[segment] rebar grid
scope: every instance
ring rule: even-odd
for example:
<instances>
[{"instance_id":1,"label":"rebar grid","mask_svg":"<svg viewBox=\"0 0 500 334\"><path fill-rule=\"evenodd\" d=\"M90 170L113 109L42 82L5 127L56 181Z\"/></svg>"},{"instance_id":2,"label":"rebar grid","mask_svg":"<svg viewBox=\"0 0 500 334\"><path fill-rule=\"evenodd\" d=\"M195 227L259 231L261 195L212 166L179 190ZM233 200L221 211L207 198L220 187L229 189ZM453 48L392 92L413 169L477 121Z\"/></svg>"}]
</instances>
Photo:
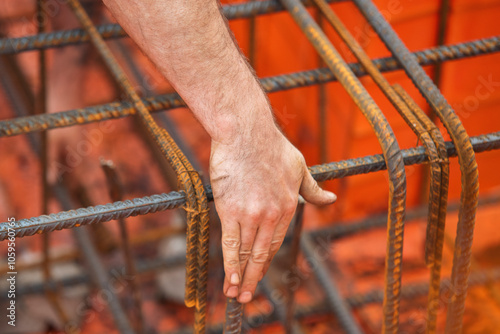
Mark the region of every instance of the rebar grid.
<instances>
[{"instance_id":1,"label":"rebar grid","mask_svg":"<svg viewBox=\"0 0 500 334\"><path fill-rule=\"evenodd\" d=\"M447 202L448 172L448 158L458 156L462 172L462 192L459 223L452 276L452 297L447 319L447 333L460 333L470 262L470 253L477 200L477 167L473 154L500 148L500 132L469 138L459 120L441 95L419 66L500 51L500 40L498 36L451 46L443 46L410 54L369 0L353 0L393 54L392 58L370 60L334 15L327 3L340 1L314 0L361 63L348 64L344 63L320 28L307 13L303 3L298 0L264 0L223 6L223 13L229 19L254 17L287 9L323 57L330 69L319 69L260 79L267 93L340 80L372 125L385 154L314 166L309 169L316 180L322 181L389 169L390 193L388 219L388 256L386 262L386 285L384 293L384 333L394 333L398 331L399 304L401 297L408 297L400 282L405 189L404 165L429 163L431 173L429 215L426 249L426 259L431 268L428 303L428 332L436 332L436 309L431 305L439 297L441 260ZM208 260L208 223L207 202L213 199L210 187L203 187L199 176L165 130L157 127L149 113L184 106L183 102L177 94L167 94L142 100L136 94L102 39L125 37L124 31L116 24L94 27L77 0L69 0L69 4L85 28L41 34L29 37L0 39L0 55L82 43L90 40L96 46L131 101L122 102L46 115L27 116L0 122L0 136L8 136L123 117L135 114L139 115L176 171L183 187L182 191L64 212L17 221L14 228L16 237L92 224L186 206L188 212L186 306L196 306L195 333L205 333L206 276ZM356 78L367 74L371 75L425 145L400 151L387 121ZM380 72L404 69L447 127L453 141L445 143L439 131L400 86L391 87ZM228 300L226 332L237 333L241 332L242 308L235 300ZM336 315L345 325L346 332L356 332L345 308L337 308ZM327 293L336 287L327 278L318 276ZM0 223L0 241L7 238L7 223ZM381 301L378 291L375 299ZM120 307L111 303L110 308ZM120 326L127 333L129 328Z\"/></svg>"}]
</instances>

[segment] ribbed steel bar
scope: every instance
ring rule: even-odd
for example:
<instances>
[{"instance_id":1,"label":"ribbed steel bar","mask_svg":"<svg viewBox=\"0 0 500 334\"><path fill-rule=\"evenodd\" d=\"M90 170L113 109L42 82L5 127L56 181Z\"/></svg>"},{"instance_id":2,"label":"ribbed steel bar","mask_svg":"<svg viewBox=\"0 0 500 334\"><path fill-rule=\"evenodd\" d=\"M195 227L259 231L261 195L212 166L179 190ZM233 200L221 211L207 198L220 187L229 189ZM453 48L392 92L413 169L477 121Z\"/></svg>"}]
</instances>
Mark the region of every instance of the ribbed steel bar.
<instances>
[{"instance_id":1,"label":"ribbed steel bar","mask_svg":"<svg viewBox=\"0 0 500 334\"><path fill-rule=\"evenodd\" d=\"M298 201L294 222L289 255L289 262L288 266L290 272L294 273L297 265L297 261L300 249L300 242L303 226L304 209L305 203L304 199L300 196ZM296 325L293 317L295 305L295 290L297 289L291 281L286 284L286 310L283 319L286 334L293 334L291 333L298 330L295 329Z\"/></svg>"},{"instance_id":2,"label":"ribbed steel bar","mask_svg":"<svg viewBox=\"0 0 500 334\"><path fill-rule=\"evenodd\" d=\"M435 313L437 309L439 294L439 285L443 234L440 235L441 239L437 241L438 228L441 228L440 232L444 232L444 216L440 215L442 213L446 214L446 207L448 183L448 173L443 181L441 164L447 161L447 157L441 157L438 153L437 146L430 134L431 129L425 127L413 112L419 112L411 109L417 106L399 85L398 93L388 82L359 44L346 28L342 22L324 0L313 0L333 27L374 81L383 92L412 130L422 142L429 160L430 180L429 207L425 255L427 264L431 267L431 288L429 294L429 311L434 306L432 314L434 322L428 322L428 329L434 326L435 331ZM440 209L444 199L444 210ZM434 256L439 253L438 259ZM426 117L422 111L421 116Z\"/></svg>"},{"instance_id":3,"label":"ribbed steel bar","mask_svg":"<svg viewBox=\"0 0 500 334\"><path fill-rule=\"evenodd\" d=\"M287 313L289 308L287 308L286 301L285 302L280 298L276 298L273 287L270 283L268 277L264 277L259 284L259 287L265 296L272 305L273 309L273 312L277 317L285 329L285 333L290 334L304 334L304 332L294 317L293 308L292 311L291 317L289 320Z\"/></svg>"},{"instance_id":4,"label":"ribbed steel bar","mask_svg":"<svg viewBox=\"0 0 500 334\"><path fill-rule=\"evenodd\" d=\"M328 304L332 312L336 316L338 321L346 333L353 334L363 333L359 325L355 319L350 308L341 296L338 288L334 280L332 280L324 264L317 259L315 246L309 235L303 235L301 239L301 249L305 257L310 264L318 281L325 291Z\"/></svg>"},{"instance_id":5,"label":"ribbed steel bar","mask_svg":"<svg viewBox=\"0 0 500 334\"><path fill-rule=\"evenodd\" d=\"M96 285L105 293L107 302L109 306L110 310L114 317L117 328L123 334L132 334L134 332L118 299L115 293L115 289L112 284L113 280L110 279L104 266L100 260L99 255L93 244L86 226L81 228L73 231L79 247L81 249L84 261L86 261L92 278Z\"/></svg>"},{"instance_id":6,"label":"ribbed steel bar","mask_svg":"<svg viewBox=\"0 0 500 334\"><path fill-rule=\"evenodd\" d=\"M345 301L351 308L356 309L371 304L380 304L383 300L383 290L373 290L366 292L352 295L347 297ZM294 315L296 319L306 319L315 316L323 315L327 316L332 312L324 302L321 302L316 304L298 307ZM470 286L479 286L500 280L500 267L492 269L471 273L470 278ZM425 295L428 291L428 284L425 282L406 285L402 287L401 295L403 299L414 299ZM248 320L249 327L256 329L269 324L279 321L278 316L273 312L265 314L260 313L250 316ZM209 334L217 334L222 333L223 327L220 323L207 329ZM442 292L448 291L450 287L450 279L444 279L441 283L440 288ZM187 334L192 332L189 329L174 332L177 334Z\"/></svg>"},{"instance_id":7,"label":"ribbed steel bar","mask_svg":"<svg viewBox=\"0 0 500 334\"><path fill-rule=\"evenodd\" d=\"M133 104L141 120L171 164L188 196L186 210L188 214L187 253L185 302L187 306L196 306L194 328L197 333L205 333L208 269L208 251L209 233L208 204L202 183L198 173L194 169L168 133L157 125L144 104L132 87L128 79L88 16L78 0L69 0L68 4L72 9L78 19L89 35L91 41L106 64L117 83Z\"/></svg>"},{"instance_id":8,"label":"ribbed steel bar","mask_svg":"<svg viewBox=\"0 0 500 334\"><path fill-rule=\"evenodd\" d=\"M404 217L406 197L406 179L403 158L394 134L384 115L346 64L323 32L311 17L304 6L297 0L281 0L296 22L332 71L363 114L374 131L381 147L388 171L389 181L388 225L387 230L387 249L385 267L385 280L386 284L384 306L384 332L390 332L397 328L399 315L399 298L401 282L403 237L404 229Z\"/></svg>"},{"instance_id":9,"label":"ribbed steel bar","mask_svg":"<svg viewBox=\"0 0 500 334\"><path fill-rule=\"evenodd\" d=\"M433 262L435 238L438 221L440 203L441 181L441 160L438 154L436 146L430 134L424 127L413 113L408 104L400 95L405 93L400 86L398 86L402 92L398 94L378 69L357 41L347 29L339 18L324 0L313 0L328 21L346 44L357 59L384 94L394 106L398 112L412 130L422 142L429 158L429 162L431 178L430 182L429 217L427 232L426 252L425 253L427 263L429 264ZM407 99L410 97L405 95Z\"/></svg>"},{"instance_id":10,"label":"ribbed steel bar","mask_svg":"<svg viewBox=\"0 0 500 334\"><path fill-rule=\"evenodd\" d=\"M101 223L117 219L163 211L182 207L186 202L185 192L181 191L164 194L157 194L140 198L91 207L78 209L65 212L18 220L10 230L14 231L16 238L43 233L55 230L68 229L82 225ZM309 167L313 176L318 182L380 171L387 169L383 156L380 154ZM474 149L477 153L500 149L500 131L471 138ZM402 150L403 158L405 165L421 164L427 162L428 158L423 147L417 147L409 149ZM0 241L5 240L9 229L9 222L2 222L0 226ZM456 157L457 153L455 148L451 142L446 142L447 156ZM211 189L208 185L205 190L208 202L213 200Z\"/></svg>"},{"instance_id":11,"label":"ribbed steel bar","mask_svg":"<svg viewBox=\"0 0 500 334\"><path fill-rule=\"evenodd\" d=\"M386 227L387 215L379 215L358 221L338 222L322 229L312 231L308 233L313 239L322 238L327 242L359 233L370 231L374 229ZM89 281L87 273L82 275L72 276L46 284L42 283L26 284L21 285L16 288L17 295L22 296L32 294L42 294L48 289L55 289L56 286L67 287L86 283ZM158 271L165 268L169 268L185 264L185 256L177 256L175 257L165 258L150 260L143 259L136 262L137 271L140 275ZM407 221L409 222L427 216L427 208L422 206L418 208L407 212ZM500 196L497 192L480 198L479 202L479 206L486 205L497 205L500 201ZM459 207L459 202L452 202L448 207L448 213L458 211ZM123 273L123 268L117 267L110 270L111 273ZM0 291L0 298L7 298L7 291ZM288 244L290 240L285 238L284 244ZM380 294L380 301L383 297L382 291ZM405 291L405 287L403 287L403 292Z\"/></svg>"},{"instance_id":12,"label":"ribbed steel bar","mask_svg":"<svg viewBox=\"0 0 500 334\"><path fill-rule=\"evenodd\" d=\"M130 290L132 294L133 306L133 312L135 319L135 329L139 334L143 333L145 328L144 319L142 311L142 300L140 291L137 283L135 262L134 261L127 225L124 218L118 219L118 223L120 232L122 252L123 252L125 263L126 274L133 278L130 282ZM110 197L113 201L118 201L123 199L123 186L116 171L114 164L110 161L101 160L101 166L107 180L109 189Z\"/></svg>"},{"instance_id":13,"label":"ribbed steel bar","mask_svg":"<svg viewBox=\"0 0 500 334\"><path fill-rule=\"evenodd\" d=\"M226 301L225 319L224 328L224 334L241 334L243 311L243 304L239 303L235 298L227 298Z\"/></svg>"},{"instance_id":14,"label":"ribbed steel bar","mask_svg":"<svg viewBox=\"0 0 500 334\"><path fill-rule=\"evenodd\" d=\"M446 128L457 148L462 178L462 190L461 195L462 207L459 214L452 272L452 279L453 287L447 314L446 333L460 334L462 330L462 323L467 291L467 282L470 270L471 251L474 229L479 187L478 182L478 172L474 152L468 136L460 120L446 100L397 35L376 7L371 0L353 0L356 5L391 52L394 57L398 59L408 75L441 120Z\"/></svg>"},{"instance_id":15,"label":"ribbed steel bar","mask_svg":"<svg viewBox=\"0 0 500 334\"><path fill-rule=\"evenodd\" d=\"M131 102L114 102L107 104L43 115L32 116L0 121L0 137L9 136L81 124L85 124L124 117L137 114ZM433 48L413 53L420 65L432 65L439 61L454 60L496 52L500 51L500 36L447 46ZM261 79L261 84L268 93L309 86L321 83L332 82L337 80L336 76L327 68L313 70L275 76ZM156 112L186 106L177 94L170 93L142 100L150 112ZM382 72L393 71L402 68L395 58L387 57L374 60L375 65ZM363 67L356 62L348 65L356 76L360 77L367 74Z\"/></svg>"},{"instance_id":16,"label":"ribbed steel bar","mask_svg":"<svg viewBox=\"0 0 500 334\"><path fill-rule=\"evenodd\" d=\"M447 209L448 190L449 180L449 163L444 140L441 133L437 127L402 88L400 85L394 85L395 90L410 108L426 130L430 135L436 146L441 166L441 182L438 197L433 196L433 189L430 190L430 197L437 201L439 209L437 213L434 240L434 245L426 244L431 248L426 248L427 254L432 253L431 271L429 287L427 313L427 333L435 333L437 326L437 314L439 305L441 268L442 260L443 245L445 233L445 224ZM431 183L434 177L431 173Z\"/></svg>"},{"instance_id":17,"label":"ribbed steel bar","mask_svg":"<svg viewBox=\"0 0 500 334\"><path fill-rule=\"evenodd\" d=\"M90 40L87 32L83 29L74 29L70 30L57 31L29 36L14 38L4 38L0 39L0 54L10 54L40 49L44 49L84 43ZM243 3L233 4L227 4L222 6L222 12L228 20L254 17L258 15L267 14L283 11L284 9L278 0L266 0L262 1L248 1ZM100 35L105 39L112 39L126 37L126 32L117 24L105 24L96 27ZM345 0L328 0L329 3L347 1Z\"/></svg>"}]
</instances>

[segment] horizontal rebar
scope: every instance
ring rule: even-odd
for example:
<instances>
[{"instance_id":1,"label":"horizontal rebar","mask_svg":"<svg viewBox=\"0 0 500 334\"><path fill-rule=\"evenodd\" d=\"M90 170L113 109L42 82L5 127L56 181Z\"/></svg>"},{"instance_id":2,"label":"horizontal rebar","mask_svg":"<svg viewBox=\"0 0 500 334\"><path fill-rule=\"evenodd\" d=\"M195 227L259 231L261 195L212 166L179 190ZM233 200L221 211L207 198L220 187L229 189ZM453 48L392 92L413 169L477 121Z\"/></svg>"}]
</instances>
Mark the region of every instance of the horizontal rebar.
<instances>
[{"instance_id":1,"label":"horizontal rebar","mask_svg":"<svg viewBox=\"0 0 500 334\"><path fill-rule=\"evenodd\" d=\"M346 303L353 309L357 309L369 304L380 304L383 299L383 290L373 290L364 293L356 294L349 296L345 299ZM300 305L294 315L296 319L303 319L320 315L330 315L331 311L325 302L321 302L313 305ZM472 273L471 272L469 286L480 286L492 282L500 280L500 268L496 268ZM425 296L428 290L428 283L422 282L402 286L401 295L402 299L410 299ZM249 316L247 321L249 328L261 328L261 326L273 323L279 321L278 315L274 312L268 313L260 313ZM222 333L223 324L217 324L207 329L208 333L215 334ZM449 278L445 278L441 283L441 291L446 292L451 285ZM191 329L187 328L174 333L178 334L185 334L192 333Z\"/></svg>"},{"instance_id":2,"label":"horizontal rebar","mask_svg":"<svg viewBox=\"0 0 500 334\"><path fill-rule=\"evenodd\" d=\"M95 122L125 117L136 114L132 104L128 102L115 102L106 104L79 109L41 115L22 117L0 121L0 137L7 136L13 136L26 133ZM442 61L453 60L496 52L500 51L500 35L494 37L447 46L433 48L413 53L421 65L432 65ZM324 83L336 81L335 75L327 68L311 70L281 75L261 79L261 83L268 93L281 91ZM144 99L143 101L150 112L157 112L186 106L177 93L169 93ZM379 71L386 72L401 69L401 67L395 59L390 57L373 60ZM357 63L352 63L348 65L358 77L366 75L366 71Z\"/></svg>"},{"instance_id":3,"label":"horizontal rebar","mask_svg":"<svg viewBox=\"0 0 500 334\"><path fill-rule=\"evenodd\" d=\"M28 51L73 45L89 42L89 34L83 29L72 29L68 30L56 31L29 36L13 38L4 38L0 39L0 54L11 54ZM257 15L270 14L285 10L278 0L265 0L263 1L252 1L236 4L227 4L222 6L222 12L228 20L247 18L253 17ZM104 39L111 39L122 38L127 36L126 32L116 23L98 25L96 27L98 31ZM347 1L345 0L328 0L329 3ZM305 1L306 5L310 5L309 1Z\"/></svg>"},{"instance_id":4,"label":"horizontal rebar","mask_svg":"<svg viewBox=\"0 0 500 334\"><path fill-rule=\"evenodd\" d=\"M373 230L379 228L385 228L387 223L387 214L380 214L369 218L353 221L336 222L330 226L306 233L314 239L320 238L329 242L352 235ZM87 273L80 275L67 277L56 281L44 282L22 285L17 288L17 296L43 293L48 289L56 289L57 286L66 287L75 285L84 284L89 282L89 277ZM149 260L141 259L136 261L137 272L140 274L146 274L173 267L184 265L186 261L186 257L182 255L166 258L160 258ZM417 219L427 216L428 206L421 206L415 209L407 211L406 219L408 223L416 222ZM493 193L479 198L479 206L498 204L500 201L500 193ZM453 202L448 205L448 213L454 212L459 209L459 202ZM110 270L113 275L124 275L124 268L117 267ZM0 292L0 299L7 298L7 293ZM290 244L291 238L285 238L284 244Z\"/></svg>"},{"instance_id":5,"label":"horizontal rebar","mask_svg":"<svg viewBox=\"0 0 500 334\"><path fill-rule=\"evenodd\" d=\"M8 222L0 223L0 242L8 237L8 232L11 231L17 238L56 230L67 229L82 225L101 223L113 220L178 208L185 204L186 200L184 192L171 192L167 194L160 194L102 205L35 217L16 221L14 227L10 227ZM386 167L383 155L375 155L314 166L310 168L314 178L318 181L323 181L384 170ZM500 148L500 131L471 138L471 142L474 148L475 152L479 153ZM402 151L405 165L409 165L425 163L428 158L422 146L408 149ZM456 157L457 153L451 142L446 142L446 146L449 157ZM206 194L209 201L213 200L211 188L207 185Z\"/></svg>"}]
</instances>

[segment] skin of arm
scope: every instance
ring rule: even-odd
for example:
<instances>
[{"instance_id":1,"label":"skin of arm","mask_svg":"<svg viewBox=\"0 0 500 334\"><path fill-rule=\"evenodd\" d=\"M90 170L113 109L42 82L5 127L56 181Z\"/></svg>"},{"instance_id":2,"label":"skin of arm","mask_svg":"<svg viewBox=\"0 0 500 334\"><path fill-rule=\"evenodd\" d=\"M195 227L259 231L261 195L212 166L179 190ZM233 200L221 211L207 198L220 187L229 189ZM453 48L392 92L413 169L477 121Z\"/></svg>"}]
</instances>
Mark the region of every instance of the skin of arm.
<instances>
[{"instance_id":1,"label":"skin of arm","mask_svg":"<svg viewBox=\"0 0 500 334\"><path fill-rule=\"evenodd\" d=\"M171 83L212 138L210 168L210 176L216 207L222 223L222 245L225 273L224 292L227 297L237 297L239 302L246 303L252 299L258 282L261 280L282 243L295 210L299 192L309 202L319 205L331 204L337 199L333 193L322 190L310 175L302 155L283 135L275 124L271 108L265 93L236 44L224 18L217 0L103 0L118 22Z\"/></svg>"}]
</instances>

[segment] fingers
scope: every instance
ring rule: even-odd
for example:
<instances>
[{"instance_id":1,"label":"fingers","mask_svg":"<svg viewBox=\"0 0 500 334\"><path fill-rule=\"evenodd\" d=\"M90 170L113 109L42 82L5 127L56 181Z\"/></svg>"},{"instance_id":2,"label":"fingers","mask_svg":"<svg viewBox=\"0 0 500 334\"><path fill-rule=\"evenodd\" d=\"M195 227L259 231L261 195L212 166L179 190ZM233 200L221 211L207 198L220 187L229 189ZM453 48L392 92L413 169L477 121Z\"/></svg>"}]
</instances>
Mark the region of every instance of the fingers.
<instances>
[{"instance_id":1,"label":"fingers","mask_svg":"<svg viewBox=\"0 0 500 334\"><path fill-rule=\"evenodd\" d=\"M281 222L276 228L273 239L272 238L270 249L270 254L269 258L265 264L261 274L261 280L268 270L274 257L280 248L283 242L287 232L288 226L291 220L291 216L290 218Z\"/></svg>"},{"instance_id":2,"label":"fingers","mask_svg":"<svg viewBox=\"0 0 500 334\"><path fill-rule=\"evenodd\" d=\"M258 225L254 224L240 224L241 236L241 245L239 253L240 266L240 270L243 275L245 272L246 266L251 255L252 250L253 246L256 236L258 228Z\"/></svg>"},{"instance_id":3,"label":"fingers","mask_svg":"<svg viewBox=\"0 0 500 334\"><path fill-rule=\"evenodd\" d=\"M307 202L318 205L324 205L331 204L335 202L337 198L335 194L331 192L321 189L317 183L313 178L310 172L306 169L304 173L304 177L299 192L304 198Z\"/></svg>"},{"instance_id":4,"label":"fingers","mask_svg":"<svg viewBox=\"0 0 500 334\"><path fill-rule=\"evenodd\" d=\"M253 224L239 224L240 230L241 243L239 251L239 255L240 277L244 274L247 262L250 257L258 226ZM223 291L226 292L231 286L235 286L230 281L230 276L225 275ZM239 291L239 283L236 288L232 288L230 297L236 297Z\"/></svg>"},{"instance_id":5,"label":"fingers","mask_svg":"<svg viewBox=\"0 0 500 334\"><path fill-rule=\"evenodd\" d=\"M262 223L258 229L252 251L247 263L238 299L239 303L247 303L251 301L258 283L262 276L263 269L269 258L270 254L270 249L274 234L275 229L272 220L267 223Z\"/></svg>"},{"instance_id":6,"label":"fingers","mask_svg":"<svg viewBox=\"0 0 500 334\"><path fill-rule=\"evenodd\" d=\"M238 296L238 287L241 281L240 277L241 277L239 254L241 242L240 235L240 225L236 222L226 222L222 224L222 248L223 254L225 275L226 277L224 285L224 292L227 297L234 298Z\"/></svg>"}]
</instances>

